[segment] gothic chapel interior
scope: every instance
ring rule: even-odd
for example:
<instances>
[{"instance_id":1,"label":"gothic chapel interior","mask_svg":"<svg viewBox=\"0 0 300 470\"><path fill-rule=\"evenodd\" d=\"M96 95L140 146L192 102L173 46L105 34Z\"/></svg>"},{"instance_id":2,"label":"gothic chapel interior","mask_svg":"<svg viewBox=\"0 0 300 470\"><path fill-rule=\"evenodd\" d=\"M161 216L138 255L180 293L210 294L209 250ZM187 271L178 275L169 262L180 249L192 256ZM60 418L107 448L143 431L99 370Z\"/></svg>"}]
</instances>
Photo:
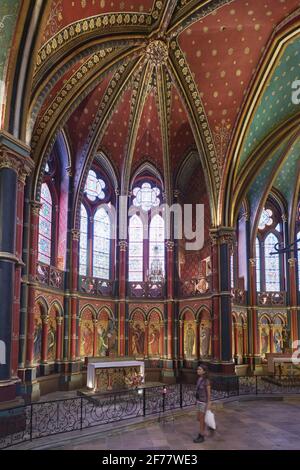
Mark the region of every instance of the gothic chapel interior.
<instances>
[{"instance_id":1,"label":"gothic chapel interior","mask_svg":"<svg viewBox=\"0 0 300 470\"><path fill-rule=\"evenodd\" d=\"M89 358L134 358L144 361L146 382L172 383L193 381L198 361L205 362L214 375L249 375L266 371L268 354L290 355L300 333L300 132L300 0L44 0L0 0L0 406L34 401L51 392L78 390L85 385ZM174 230L182 225L181 236Z\"/></svg>"}]
</instances>

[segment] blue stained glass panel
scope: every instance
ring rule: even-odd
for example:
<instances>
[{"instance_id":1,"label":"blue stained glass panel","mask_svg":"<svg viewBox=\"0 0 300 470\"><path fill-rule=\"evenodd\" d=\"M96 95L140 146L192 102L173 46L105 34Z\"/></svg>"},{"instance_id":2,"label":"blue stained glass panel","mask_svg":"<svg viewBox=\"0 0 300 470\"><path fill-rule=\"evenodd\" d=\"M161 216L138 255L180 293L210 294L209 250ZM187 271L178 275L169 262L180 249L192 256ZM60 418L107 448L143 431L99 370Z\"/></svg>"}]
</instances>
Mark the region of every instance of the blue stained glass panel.
<instances>
[{"instance_id":1,"label":"blue stained glass panel","mask_svg":"<svg viewBox=\"0 0 300 470\"><path fill-rule=\"evenodd\" d=\"M261 290L261 280L260 282L261 277L261 273L260 256L260 245L259 240L260 239L256 238L256 288L257 292L260 292Z\"/></svg>"},{"instance_id":2,"label":"blue stained glass panel","mask_svg":"<svg viewBox=\"0 0 300 470\"><path fill-rule=\"evenodd\" d=\"M110 237L111 231L111 224L110 219L107 213L104 208L100 208L96 213L94 219L94 227L93 250L93 276L103 279L110 279L110 253L111 241Z\"/></svg>"},{"instance_id":3,"label":"blue stained glass panel","mask_svg":"<svg viewBox=\"0 0 300 470\"><path fill-rule=\"evenodd\" d=\"M49 265L51 264L51 255L52 233L52 224L53 206L51 194L48 186L45 182L41 189L41 202L42 206L40 211L39 224L39 234L38 257L39 261Z\"/></svg>"},{"instance_id":4,"label":"blue stained glass panel","mask_svg":"<svg viewBox=\"0 0 300 470\"><path fill-rule=\"evenodd\" d=\"M279 255L270 255L270 253L274 251L274 247L277 242L278 244L278 239L272 232L265 238L265 269L266 287L266 291L273 291L277 292L280 291L280 270Z\"/></svg>"}]
</instances>

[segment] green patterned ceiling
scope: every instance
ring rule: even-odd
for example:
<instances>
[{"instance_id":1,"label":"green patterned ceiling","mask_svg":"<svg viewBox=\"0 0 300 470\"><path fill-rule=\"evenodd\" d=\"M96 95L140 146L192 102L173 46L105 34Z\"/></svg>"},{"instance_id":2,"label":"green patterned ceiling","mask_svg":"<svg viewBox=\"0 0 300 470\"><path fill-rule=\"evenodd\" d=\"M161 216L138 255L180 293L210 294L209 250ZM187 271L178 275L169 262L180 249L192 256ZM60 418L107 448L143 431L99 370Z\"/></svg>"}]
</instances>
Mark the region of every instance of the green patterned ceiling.
<instances>
[{"instance_id":1,"label":"green patterned ceiling","mask_svg":"<svg viewBox=\"0 0 300 470\"><path fill-rule=\"evenodd\" d=\"M274 153L269 157L260 171L252 184L250 189L248 193L248 198L250 206L251 214L255 214L265 190L268 186L270 175L271 173L278 164L281 156L284 151L287 141L284 141Z\"/></svg>"},{"instance_id":2,"label":"green patterned ceiling","mask_svg":"<svg viewBox=\"0 0 300 470\"><path fill-rule=\"evenodd\" d=\"M3 79L4 71L6 60L8 56L9 50L11 43L16 22L18 10L20 4L20 0L0 0L0 83ZM2 101L1 96L0 97L0 101ZM1 86L0 89L1 92Z\"/></svg>"},{"instance_id":3,"label":"green patterned ceiling","mask_svg":"<svg viewBox=\"0 0 300 470\"><path fill-rule=\"evenodd\" d=\"M300 158L300 136L295 143L291 148L285 162L281 168L280 172L273 186L278 189L283 195L288 203L290 203L292 197L293 197L296 181L299 176L298 174Z\"/></svg>"},{"instance_id":4,"label":"green patterned ceiling","mask_svg":"<svg viewBox=\"0 0 300 470\"><path fill-rule=\"evenodd\" d=\"M272 75L259 103L245 140L241 156L239 168L241 168L251 153L263 139L281 123L300 110L300 105L293 104L292 99L292 82L300 78L300 38L296 38L286 47L274 72Z\"/></svg>"}]
</instances>

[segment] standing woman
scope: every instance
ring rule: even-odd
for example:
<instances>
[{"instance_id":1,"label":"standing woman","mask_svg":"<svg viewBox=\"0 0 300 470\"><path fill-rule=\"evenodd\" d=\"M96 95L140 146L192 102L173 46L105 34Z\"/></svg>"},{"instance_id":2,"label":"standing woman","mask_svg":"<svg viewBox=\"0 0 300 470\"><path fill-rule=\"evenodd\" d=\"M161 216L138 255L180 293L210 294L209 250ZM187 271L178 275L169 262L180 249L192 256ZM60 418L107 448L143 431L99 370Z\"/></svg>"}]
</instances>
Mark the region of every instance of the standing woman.
<instances>
[{"instance_id":1,"label":"standing woman","mask_svg":"<svg viewBox=\"0 0 300 470\"><path fill-rule=\"evenodd\" d=\"M196 393L197 407L198 415L198 419L200 427L200 431L198 437L194 439L194 443L201 443L204 441L205 427L205 415L208 410L210 410L211 404L211 388L208 376L208 369L206 365L199 365L197 369L198 381L197 380Z\"/></svg>"}]
</instances>

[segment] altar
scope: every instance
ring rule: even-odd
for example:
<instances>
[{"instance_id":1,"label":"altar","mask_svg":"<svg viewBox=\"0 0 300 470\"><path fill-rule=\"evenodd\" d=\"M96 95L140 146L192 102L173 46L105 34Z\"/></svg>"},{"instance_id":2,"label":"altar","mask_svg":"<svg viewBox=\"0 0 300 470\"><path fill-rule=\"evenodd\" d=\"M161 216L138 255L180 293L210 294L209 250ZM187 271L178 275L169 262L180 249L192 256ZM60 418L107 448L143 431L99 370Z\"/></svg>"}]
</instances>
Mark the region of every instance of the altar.
<instances>
[{"instance_id":1,"label":"altar","mask_svg":"<svg viewBox=\"0 0 300 470\"><path fill-rule=\"evenodd\" d=\"M129 358L114 359L104 358L94 358L89 360L87 370L87 388L96 392L104 392L114 390L123 390L127 388L135 388L144 383L145 371L144 361L132 360Z\"/></svg>"},{"instance_id":2,"label":"altar","mask_svg":"<svg viewBox=\"0 0 300 470\"><path fill-rule=\"evenodd\" d=\"M268 373L281 376L299 374L299 366L294 365L292 355L292 349L290 352L280 353L266 353L266 357L268 365Z\"/></svg>"}]
</instances>

